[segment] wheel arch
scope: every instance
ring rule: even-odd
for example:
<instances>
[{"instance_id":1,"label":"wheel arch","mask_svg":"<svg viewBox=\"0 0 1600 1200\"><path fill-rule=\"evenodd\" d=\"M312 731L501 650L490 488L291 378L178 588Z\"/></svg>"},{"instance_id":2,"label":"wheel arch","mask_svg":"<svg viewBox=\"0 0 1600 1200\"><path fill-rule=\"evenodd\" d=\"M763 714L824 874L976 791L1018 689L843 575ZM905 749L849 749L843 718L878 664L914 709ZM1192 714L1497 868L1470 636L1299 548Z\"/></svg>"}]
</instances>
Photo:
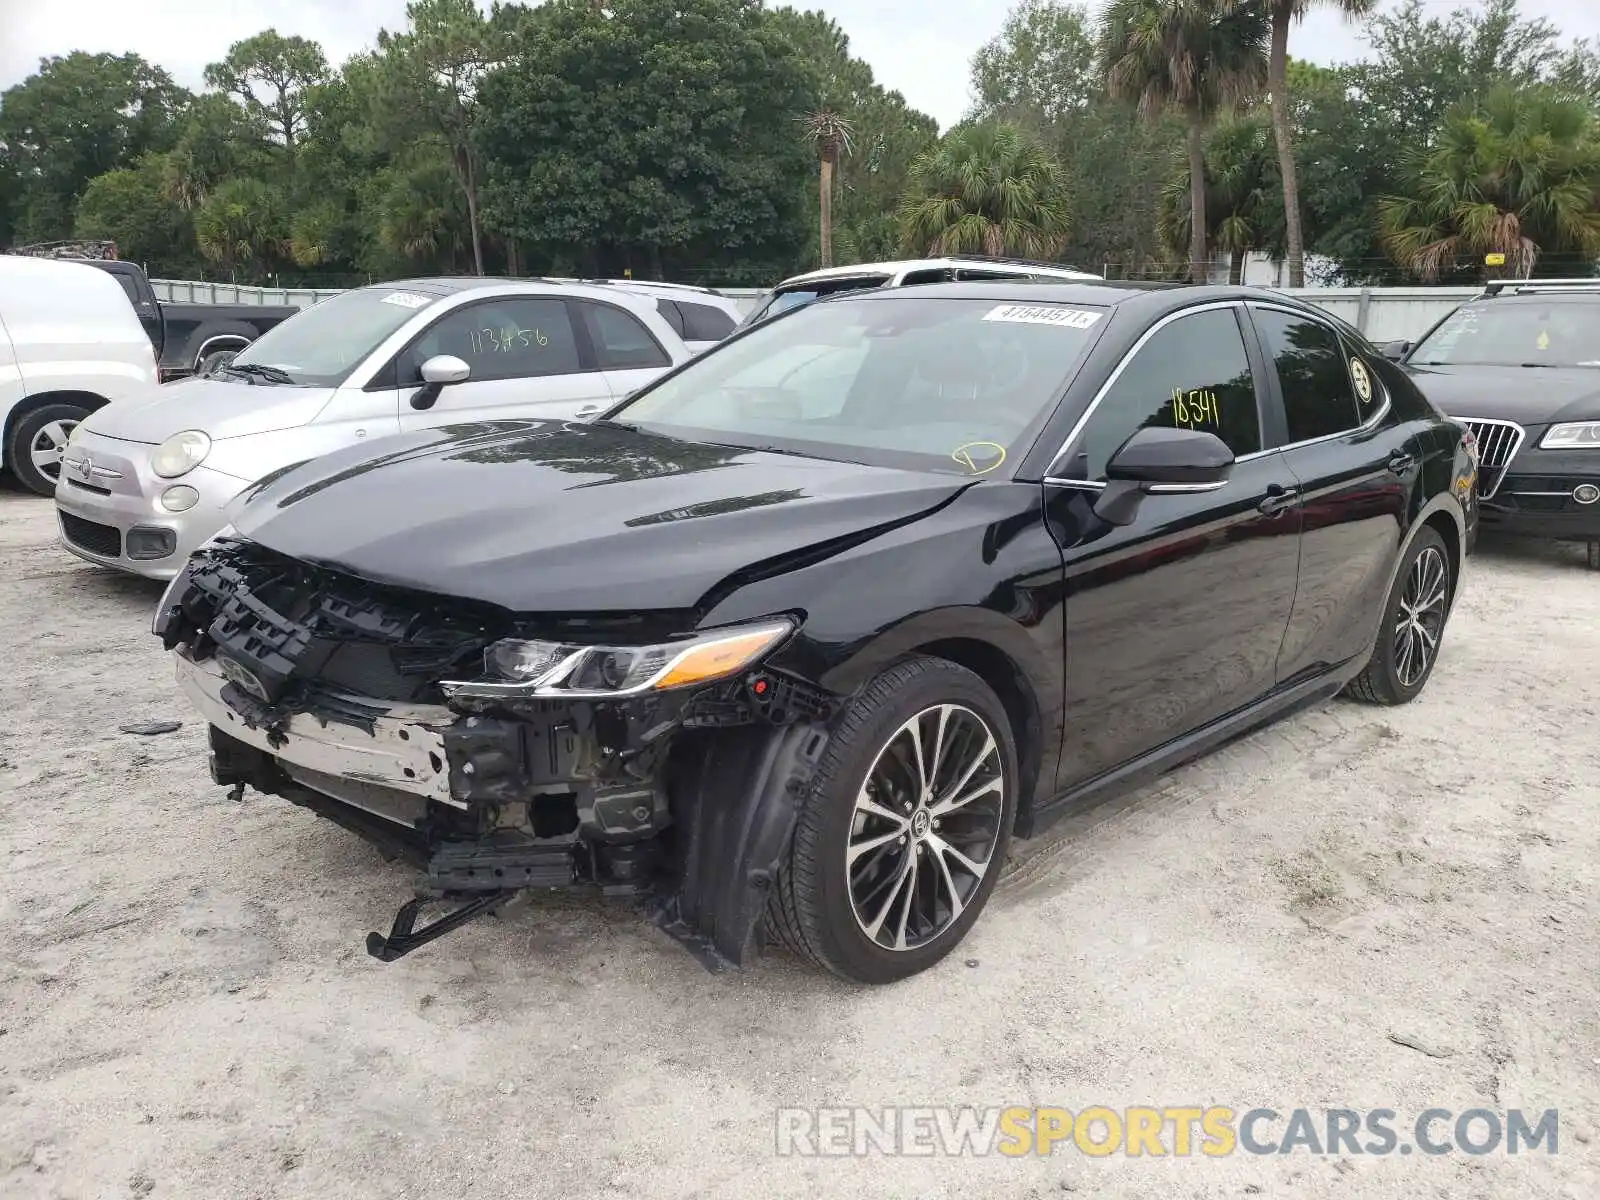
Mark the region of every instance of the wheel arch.
<instances>
[{"instance_id":1,"label":"wheel arch","mask_svg":"<svg viewBox=\"0 0 1600 1200\"><path fill-rule=\"evenodd\" d=\"M1025 835L1031 824L1036 794L1042 783L1050 791L1059 755L1063 662L1050 662L1029 630L1014 620L988 609L966 608L923 613L884 632L840 666L825 674L822 684L839 695L853 693L890 665L907 657L923 655L952 662L976 674L995 692L1008 714L1017 751L1019 772L1016 829Z\"/></svg>"},{"instance_id":2,"label":"wheel arch","mask_svg":"<svg viewBox=\"0 0 1600 1200\"><path fill-rule=\"evenodd\" d=\"M260 336L260 332L245 322L222 319L203 321L182 338L181 347L174 352L174 347L168 346L169 357L175 366L183 368L195 367L209 344L220 339L236 340L248 345Z\"/></svg>"},{"instance_id":3,"label":"wheel arch","mask_svg":"<svg viewBox=\"0 0 1600 1200\"><path fill-rule=\"evenodd\" d=\"M253 336L240 332L213 332L203 340L190 358L190 365L197 370L207 355L214 352L232 350L236 352L247 348L254 340Z\"/></svg>"},{"instance_id":4,"label":"wheel arch","mask_svg":"<svg viewBox=\"0 0 1600 1200\"><path fill-rule=\"evenodd\" d=\"M14 404L5 417L3 433L3 446L8 449L17 424L30 414L53 404L73 404L93 412L105 406L109 401L96 393L77 389L60 389L29 394Z\"/></svg>"},{"instance_id":5,"label":"wheel arch","mask_svg":"<svg viewBox=\"0 0 1600 1200\"><path fill-rule=\"evenodd\" d=\"M1461 567L1466 561L1466 522L1458 501L1452 493L1438 493L1418 509L1401 539L1388 575L1383 594L1386 604L1402 568L1417 538L1424 529L1435 530L1444 541L1452 569L1449 602L1451 611L1459 595ZM1382 611L1375 620L1371 641L1358 661L1363 665L1369 660L1382 634Z\"/></svg>"}]
</instances>

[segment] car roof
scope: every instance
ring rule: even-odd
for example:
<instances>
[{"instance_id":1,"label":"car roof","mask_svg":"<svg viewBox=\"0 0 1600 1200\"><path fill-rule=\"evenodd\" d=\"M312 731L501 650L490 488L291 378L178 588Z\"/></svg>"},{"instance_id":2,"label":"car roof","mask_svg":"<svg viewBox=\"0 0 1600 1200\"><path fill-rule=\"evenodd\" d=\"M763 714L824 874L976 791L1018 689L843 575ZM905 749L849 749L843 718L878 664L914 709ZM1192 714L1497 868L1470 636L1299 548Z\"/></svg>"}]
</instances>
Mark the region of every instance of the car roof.
<instances>
[{"instance_id":1,"label":"car roof","mask_svg":"<svg viewBox=\"0 0 1600 1200\"><path fill-rule=\"evenodd\" d=\"M777 285L777 289L792 287L803 283L881 274L891 276L912 269L936 269L942 267L1010 266L1068 277L1074 276L1089 279L1099 277L1066 264L1009 258L995 258L972 255L945 256L848 265L824 268L787 278Z\"/></svg>"},{"instance_id":2,"label":"car roof","mask_svg":"<svg viewBox=\"0 0 1600 1200\"><path fill-rule=\"evenodd\" d=\"M391 290L413 291L441 299L469 292L494 290L507 294L530 291L537 294L570 294L584 298L602 300L643 311L656 311L653 299L640 292L599 283L532 277L511 278L507 277L450 276L396 280L366 285L360 290Z\"/></svg>"},{"instance_id":3,"label":"car roof","mask_svg":"<svg viewBox=\"0 0 1600 1200\"><path fill-rule=\"evenodd\" d=\"M1208 301L1268 298L1303 310L1316 311L1295 298L1261 288L1230 285L1192 285L1150 281L1091 281L1055 282L1032 280L1002 280L944 283L920 285L908 290L917 298L932 297L1008 300L1033 304L1046 303L1079 304L1111 308L1137 306L1158 314ZM908 298L902 289L875 289L842 293L819 302L828 304L857 303Z\"/></svg>"}]
</instances>

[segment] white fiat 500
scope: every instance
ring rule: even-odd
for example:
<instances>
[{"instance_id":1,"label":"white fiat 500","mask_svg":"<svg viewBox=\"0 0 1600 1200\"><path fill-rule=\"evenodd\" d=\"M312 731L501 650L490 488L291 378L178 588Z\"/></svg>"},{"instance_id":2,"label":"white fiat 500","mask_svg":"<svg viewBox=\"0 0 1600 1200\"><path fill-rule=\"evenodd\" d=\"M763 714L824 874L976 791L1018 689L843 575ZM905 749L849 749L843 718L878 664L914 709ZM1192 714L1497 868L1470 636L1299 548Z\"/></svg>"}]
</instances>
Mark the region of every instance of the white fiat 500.
<instances>
[{"instance_id":1,"label":"white fiat 500","mask_svg":"<svg viewBox=\"0 0 1600 1200\"><path fill-rule=\"evenodd\" d=\"M55 496L65 546L88 561L164 580L175 575L194 549L228 523L224 507L248 486L274 472L356 442L420 428L508 418L587 419L693 355L650 298L600 286L447 277L370 286L333 296L269 331L215 374L134 393L79 422L65 451Z\"/></svg>"}]
</instances>

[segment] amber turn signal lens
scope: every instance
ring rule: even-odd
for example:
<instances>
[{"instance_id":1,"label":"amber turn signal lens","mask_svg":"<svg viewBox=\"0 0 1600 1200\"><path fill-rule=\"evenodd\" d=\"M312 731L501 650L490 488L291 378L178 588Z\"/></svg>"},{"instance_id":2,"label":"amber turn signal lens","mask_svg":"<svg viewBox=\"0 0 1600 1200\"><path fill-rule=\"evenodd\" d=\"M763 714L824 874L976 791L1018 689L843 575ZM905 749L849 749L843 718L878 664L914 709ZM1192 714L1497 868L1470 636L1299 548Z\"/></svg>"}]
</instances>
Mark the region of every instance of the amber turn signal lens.
<instances>
[{"instance_id":1,"label":"amber turn signal lens","mask_svg":"<svg viewBox=\"0 0 1600 1200\"><path fill-rule=\"evenodd\" d=\"M787 625L770 625L698 645L685 652L655 683L657 689L673 688L714 679L733 673L752 662L778 642L789 631Z\"/></svg>"}]
</instances>

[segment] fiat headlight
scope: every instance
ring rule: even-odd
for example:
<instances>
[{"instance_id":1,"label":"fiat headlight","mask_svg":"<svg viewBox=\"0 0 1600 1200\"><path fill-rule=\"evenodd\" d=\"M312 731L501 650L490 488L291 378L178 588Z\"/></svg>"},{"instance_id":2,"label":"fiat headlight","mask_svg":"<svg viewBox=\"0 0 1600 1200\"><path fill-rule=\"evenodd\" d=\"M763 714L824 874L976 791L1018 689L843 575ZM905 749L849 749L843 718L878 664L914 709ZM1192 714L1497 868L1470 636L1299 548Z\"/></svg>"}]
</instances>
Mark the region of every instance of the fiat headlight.
<instances>
[{"instance_id":1,"label":"fiat headlight","mask_svg":"<svg viewBox=\"0 0 1600 1200\"><path fill-rule=\"evenodd\" d=\"M785 618L714 630L663 643L632 646L593 645L537 640L507 639L491 644L484 653L485 674L477 680L444 682L440 685L447 695L486 698L611 698L702 684L734 674L759 659L792 632L795 625Z\"/></svg>"},{"instance_id":2,"label":"fiat headlight","mask_svg":"<svg viewBox=\"0 0 1600 1200\"><path fill-rule=\"evenodd\" d=\"M190 430L173 435L158 446L151 458L151 468L157 476L168 479L180 477L201 464L210 452L212 442L208 435L199 430Z\"/></svg>"},{"instance_id":3,"label":"fiat headlight","mask_svg":"<svg viewBox=\"0 0 1600 1200\"><path fill-rule=\"evenodd\" d=\"M1555 424L1549 428L1540 442L1540 449L1600 449L1600 421L1589 421Z\"/></svg>"}]
</instances>

